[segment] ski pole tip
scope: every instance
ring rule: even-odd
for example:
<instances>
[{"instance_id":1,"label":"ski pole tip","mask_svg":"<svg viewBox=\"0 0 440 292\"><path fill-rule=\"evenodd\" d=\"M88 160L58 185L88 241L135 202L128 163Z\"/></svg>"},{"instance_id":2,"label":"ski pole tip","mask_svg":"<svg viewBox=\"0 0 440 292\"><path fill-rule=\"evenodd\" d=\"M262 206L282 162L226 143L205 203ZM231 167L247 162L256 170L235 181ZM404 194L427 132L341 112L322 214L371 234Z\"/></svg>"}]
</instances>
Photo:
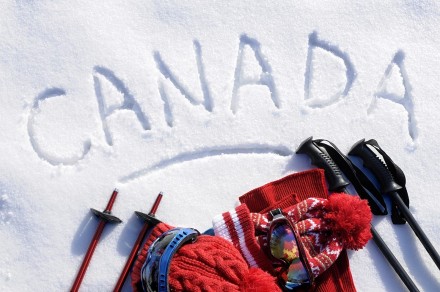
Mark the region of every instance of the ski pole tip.
<instances>
[{"instance_id":1,"label":"ski pole tip","mask_svg":"<svg viewBox=\"0 0 440 292\"><path fill-rule=\"evenodd\" d=\"M154 216L161 201L163 194L161 191L157 196L155 202L154 202L149 214Z\"/></svg>"}]
</instances>

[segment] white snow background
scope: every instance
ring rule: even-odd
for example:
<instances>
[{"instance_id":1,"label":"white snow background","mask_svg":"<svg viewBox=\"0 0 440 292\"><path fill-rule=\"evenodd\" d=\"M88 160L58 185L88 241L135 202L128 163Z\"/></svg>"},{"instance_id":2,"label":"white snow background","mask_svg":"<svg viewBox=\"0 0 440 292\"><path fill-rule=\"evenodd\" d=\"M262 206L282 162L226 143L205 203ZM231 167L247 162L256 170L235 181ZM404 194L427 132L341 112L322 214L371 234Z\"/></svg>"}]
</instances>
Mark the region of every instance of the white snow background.
<instances>
[{"instance_id":1,"label":"white snow background","mask_svg":"<svg viewBox=\"0 0 440 292\"><path fill-rule=\"evenodd\" d=\"M212 217L234 207L239 196L254 188L292 173L312 168L309 158L294 153L300 143L309 136L332 140L345 154L357 140L374 138L406 173L411 211L435 246L440 247L439 217L440 163L439 130L440 110L440 5L434 1L282 1L277 2L233 1L0 1L0 291L67 291L71 286L98 223L88 208L104 209L113 189L120 191L112 212L124 221L121 225L106 227L81 287L82 291L111 291L142 225L133 211L148 212L158 192L163 191L164 197L157 213L160 219L173 225L195 227L202 231L210 227ZM421 290L440 291L440 273L408 225L393 225L389 216L374 218L374 225ZM349 253L351 270L358 291L403 291L405 287L371 240L364 250Z\"/></svg>"}]
</instances>

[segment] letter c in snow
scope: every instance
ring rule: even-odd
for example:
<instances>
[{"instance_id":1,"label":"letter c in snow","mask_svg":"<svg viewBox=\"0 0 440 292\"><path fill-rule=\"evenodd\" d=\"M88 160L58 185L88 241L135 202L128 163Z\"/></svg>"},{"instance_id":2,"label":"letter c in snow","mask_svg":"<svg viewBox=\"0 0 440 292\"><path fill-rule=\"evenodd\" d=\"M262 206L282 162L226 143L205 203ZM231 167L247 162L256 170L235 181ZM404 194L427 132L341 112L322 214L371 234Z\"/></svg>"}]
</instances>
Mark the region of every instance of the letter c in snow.
<instances>
[{"instance_id":1,"label":"letter c in snow","mask_svg":"<svg viewBox=\"0 0 440 292\"><path fill-rule=\"evenodd\" d=\"M29 138L33 149L41 159L46 161L52 165L73 165L84 158L90 150L91 146L91 139L86 140L83 144L83 149L81 154L76 156L68 157L60 157L56 155L50 153L45 150L37 141L34 127L34 122L35 116L41 112L40 106L40 102L47 99L58 96L62 96L66 94L64 90L60 88L48 88L38 95L35 98L28 118L28 122L27 126Z\"/></svg>"}]
</instances>

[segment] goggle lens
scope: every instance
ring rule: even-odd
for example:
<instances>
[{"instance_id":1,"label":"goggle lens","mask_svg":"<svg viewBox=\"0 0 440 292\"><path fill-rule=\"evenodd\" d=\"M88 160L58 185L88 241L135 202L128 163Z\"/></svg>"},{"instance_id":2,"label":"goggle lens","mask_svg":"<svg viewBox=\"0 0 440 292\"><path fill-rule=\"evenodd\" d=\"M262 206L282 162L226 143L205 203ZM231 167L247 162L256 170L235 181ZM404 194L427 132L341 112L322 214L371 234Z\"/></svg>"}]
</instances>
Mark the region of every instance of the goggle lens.
<instances>
[{"instance_id":1,"label":"goggle lens","mask_svg":"<svg viewBox=\"0 0 440 292\"><path fill-rule=\"evenodd\" d=\"M299 259L299 253L298 248L294 234L292 229L288 225L282 224L278 224L272 231L270 242L270 247L271 253L275 258L283 260L288 263L289 263L296 259Z\"/></svg>"},{"instance_id":2,"label":"goggle lens","mask_svg":"<svg viewBox=\"0 0 440 292\"><path fill-rule=\"evenodd\" d=\"M300 247L298 246L297 235L286 217L279 210L274 217L270 229L268 241L271 255L273 259L279 261L285 268L282 273L281 277L285 282L285 287L290 290L305 284L310 284L310 279L309 274L301 257Z\"/></svg>"},{"instance_id":3,"label":"goggle lens","mask_svg":"<svg viewBox=\"0 0 440 292\"><path fill-rule=\"evenodd\" d=\"M287 275L286 287L292 289L306 283L309 283L309 277L307 272L303 264L300 259L301 258L296 259L290 263Z\"/></svg>"}]
</instances>

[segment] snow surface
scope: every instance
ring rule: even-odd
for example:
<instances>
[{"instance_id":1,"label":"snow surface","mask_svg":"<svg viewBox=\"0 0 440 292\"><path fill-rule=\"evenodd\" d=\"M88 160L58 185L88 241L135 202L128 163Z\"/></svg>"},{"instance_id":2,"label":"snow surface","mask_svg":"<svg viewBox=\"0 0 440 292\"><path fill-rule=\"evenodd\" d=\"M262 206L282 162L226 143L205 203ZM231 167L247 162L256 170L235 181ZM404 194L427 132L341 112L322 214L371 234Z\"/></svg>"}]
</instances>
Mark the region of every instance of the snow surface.
<instances>
[{"instance_id":1,"label":"snow surface","mask_svg":"<svg viewBox=\"0 0 440 292\"><path fill-rule=\"evenodd\" d=\"M212 217L233 207L239 195L268 182L312 167L308 158L294 153L299 144L309 136L329 139L346 153L357 140L375 138L405 172L412 212L436 248L440 246L438 198L440 186L440 153L438 149L440 109L439 79L440 73L440 5L435 1L286 1L278 3L247 1L202 2L188 1L4 1L0 3L0 238L0 291L65 291L70 288L97 224L88 208L103 209L114 187L121 190L112 211L125 223L106 227L81 287L83 291L110 291L114 285L142 225L132 211L148 212L158 192L166 194L156 215L172 225L191 226L203 230L210 226ZM373 224L422 291L440 291L440 273L408 225L394 226L389 216L375 218ZM359 291L403 291L405 287L371 241L364 250L348 253L354 280Z\"/></svg>"}]
</instances>

